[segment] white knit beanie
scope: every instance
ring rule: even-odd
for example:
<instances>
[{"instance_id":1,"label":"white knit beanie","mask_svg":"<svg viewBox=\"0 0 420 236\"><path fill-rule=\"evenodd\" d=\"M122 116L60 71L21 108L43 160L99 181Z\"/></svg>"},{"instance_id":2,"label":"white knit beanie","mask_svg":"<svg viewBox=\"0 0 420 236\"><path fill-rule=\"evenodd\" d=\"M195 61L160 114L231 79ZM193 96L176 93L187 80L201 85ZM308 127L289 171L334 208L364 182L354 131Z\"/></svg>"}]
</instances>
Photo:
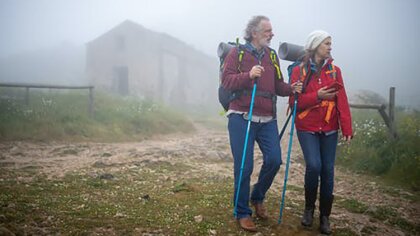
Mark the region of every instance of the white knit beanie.
<instances>
[{"instance_id":1,"label":"white knit beanie","mask_svg":"<svg viewBox=\"0 0 420 236\"><path fill-rule=\"evenodd\" d=\"M324 31L320 30L316 30L309 34L307 40L305 47L306 50L313 50L317 48L326 38L331 37L330 34Z\"/></svg>"}]
</instances>

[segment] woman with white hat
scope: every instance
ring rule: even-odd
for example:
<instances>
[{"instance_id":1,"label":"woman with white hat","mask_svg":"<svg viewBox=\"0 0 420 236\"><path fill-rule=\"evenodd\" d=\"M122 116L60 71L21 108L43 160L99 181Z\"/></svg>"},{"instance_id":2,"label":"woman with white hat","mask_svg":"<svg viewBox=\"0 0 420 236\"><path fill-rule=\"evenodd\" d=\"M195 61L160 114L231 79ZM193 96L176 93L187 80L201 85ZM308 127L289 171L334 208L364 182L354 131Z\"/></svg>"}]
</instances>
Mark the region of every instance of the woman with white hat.
<instances>
[{"instance_id":1,"label":"woman with white hat","mask_svg":"<svg viewBox=\"0 0 420 236\"><path fill-rule=\"evenodd\" d=\"M305 178L305 208L301 222L303 226L312 227L316 198L317 200L318 185L320 185L319 213L320 221L320 232L326 234L331 234L331 229L329 221L333 200L334 172L334 164L338 139L338 130L341 128L343 139L349 143L353 135L351 117L348 101L340 68L332 63L331 50L332 38L327 32L318 30L309 34L305 47L306 52L301 64L293 68L291 76L291 83L301 81L304 85L302 93L298 97L296 118L295 122L299 141L303 152L306 165ZM294 99L292 95L289 100L292 106Z\"/></svg>"}]
</instances>

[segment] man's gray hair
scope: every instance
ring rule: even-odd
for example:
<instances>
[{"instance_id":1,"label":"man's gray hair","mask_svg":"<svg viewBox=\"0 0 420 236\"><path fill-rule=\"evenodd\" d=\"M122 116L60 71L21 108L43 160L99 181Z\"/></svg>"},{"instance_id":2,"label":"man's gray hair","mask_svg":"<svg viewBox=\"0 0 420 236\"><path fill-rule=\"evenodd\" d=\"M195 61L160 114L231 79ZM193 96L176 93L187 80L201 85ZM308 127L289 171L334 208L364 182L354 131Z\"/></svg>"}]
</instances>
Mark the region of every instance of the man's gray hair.
<instances>
[{"instance_id":1,"label":"man's gray hair","mask_svg":"<svg viewBox=\"0 0 420 236\"><path fill-rule=\"evenodd\" d=\"M252 38L252 33L261 30L260 27L260 22L264 20L269 21L269 18L265 16L259 15L260 16L255 16L250 19L246 27L245 32L244 39L248 42L252 41L253 37Z\"/></svg>"}]
</instances>

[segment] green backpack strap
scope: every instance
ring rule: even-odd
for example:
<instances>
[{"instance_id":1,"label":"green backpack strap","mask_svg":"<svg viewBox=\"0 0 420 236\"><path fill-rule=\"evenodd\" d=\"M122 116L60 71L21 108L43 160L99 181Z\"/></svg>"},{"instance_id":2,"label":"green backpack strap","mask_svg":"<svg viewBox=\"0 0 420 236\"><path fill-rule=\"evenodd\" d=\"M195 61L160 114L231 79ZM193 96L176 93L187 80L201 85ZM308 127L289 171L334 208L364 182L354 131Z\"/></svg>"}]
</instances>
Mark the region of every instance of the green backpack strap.
<instances>
[{"instance_id":1,"label":"green backpack strap","mask_svg":"<svg viewBox=\"0 0 420 236\"><path fill-rule=\"evenodd\" d=\"M239 41L239 38L236 38L236 45L238 52L238 71L241 72L242 72L241 69L241 64L243 59L244 51L245 50L241 49Z\"/></svg>"},{"instance_id":2,"label":"green backpack strap","mask_svg":"<svg viewBox=\"0 0 420 236\"><path fill-rule=\"evenodd\" d=\"M283 78L283 76L281 72L279 64L277 62L277 55L275 51L276 50L274 50L270 48L270 58L272 63L275 68L277 76L278 79L282 80Z\"/></svg>"},{"instance_id":3,"label":"green backpack strap","mask_svg":"<svg viewBox=\"0 0 420 236\"><path fill-rule=\"evenodd\" d=\"M277 56L276 51L270 48L270 59L272 63L275 68L277 76L277 79L283 80L283 76L281 72L279 64L277 62ZM241 68L241 63L243 59L244 51L245 50L241 49L239 42L239 38L236 39L236 44L238 52L238 71L241 72L242 72L240 66Z\"/></svg>"}]
</instances>

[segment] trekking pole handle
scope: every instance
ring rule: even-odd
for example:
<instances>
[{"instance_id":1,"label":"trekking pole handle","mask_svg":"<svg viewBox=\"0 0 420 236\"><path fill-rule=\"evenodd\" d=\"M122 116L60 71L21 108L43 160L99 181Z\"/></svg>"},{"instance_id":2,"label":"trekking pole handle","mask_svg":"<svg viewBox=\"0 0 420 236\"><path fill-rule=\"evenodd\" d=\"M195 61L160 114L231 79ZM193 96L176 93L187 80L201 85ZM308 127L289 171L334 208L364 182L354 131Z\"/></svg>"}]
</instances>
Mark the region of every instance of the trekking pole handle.
<instances>
[{"instance_id":1,"label":"trekking pole handle","mask_svg":"<svg viewBox=\"0 0 420 236\"><path fill-rule=\"evenodd\" d=\"M257 84L257 82L260 78L261 77L258 77L254 78L254 83L252 84Z\"/></svg>"},{"instance_id":2,"label":"trekking pole handle","mask_svg":"<svg viewBox=\"0 0 420 236\"><path fill-rule=\"evenodd\" d=\"M255 78L254 79L254 84L257 84L257 82L260 78L261 77L257 77ZM258 60L258 66L261 66L261 60Z\"/></svg>"}]
</instances>

